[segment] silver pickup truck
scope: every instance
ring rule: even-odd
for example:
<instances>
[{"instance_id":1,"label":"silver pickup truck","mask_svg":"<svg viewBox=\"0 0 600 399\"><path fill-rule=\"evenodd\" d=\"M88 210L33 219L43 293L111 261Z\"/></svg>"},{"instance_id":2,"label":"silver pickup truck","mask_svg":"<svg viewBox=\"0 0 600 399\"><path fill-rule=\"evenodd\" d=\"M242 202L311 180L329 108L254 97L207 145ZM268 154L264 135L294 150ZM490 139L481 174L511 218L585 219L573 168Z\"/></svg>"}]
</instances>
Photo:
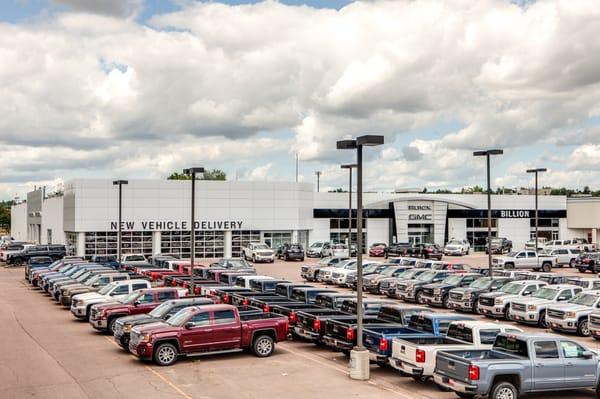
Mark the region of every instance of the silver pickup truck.
<instances>
[{"instance_id":1,"label":"silver pickup truck","mask_svg":"<svg viewBox=\"0 0 600 399\"><path fill-rule=\"evenodd\" d=\"M474 349L442 351L437 353L434 380L438 385L453 391L461 398L471 398L475 396L487 396L491 399L518 399L519 395L534 392L543 392L560 391L591 388L595 390L598 386L600 357L578 343L564 337L550 334L521 334L503 333L498 335L491 351Z\"/></svg>"},{"instance_id":2,"label":"silver pickup truck","mask_svg":"<svg viewBox=\"0 0 600 399\"><path fill-rule=\"evenodd\" d=\"M554 331L576 333L581 336L590 336L588 317L592 312L600 307L600 290L592 290L582 292L567 302L556 304L548 307L546 314L546 324Z\"/></svg>"}]
</instances>

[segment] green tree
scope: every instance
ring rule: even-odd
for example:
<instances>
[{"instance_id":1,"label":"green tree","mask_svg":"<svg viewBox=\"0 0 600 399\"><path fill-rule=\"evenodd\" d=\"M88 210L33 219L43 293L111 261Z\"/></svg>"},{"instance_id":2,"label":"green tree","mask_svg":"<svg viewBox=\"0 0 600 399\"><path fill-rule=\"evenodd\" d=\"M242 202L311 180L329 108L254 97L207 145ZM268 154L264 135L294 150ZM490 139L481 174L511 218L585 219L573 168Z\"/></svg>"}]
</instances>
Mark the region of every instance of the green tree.
<instances>
[{"instance_id":1,"label":"green tree","mask_svg":"<svg viewBox=\"0 0 600 399\"><path fill-rule=\"evenodd\" d=\"M198 175L196 179L200 180L226 181L226 173L219 169L212 169L210 170L206 170L203 175ZM171 180L190 180L191 176L178 172L174 172L166 179Z\"/></svg>"},{"instance_id":2,"label":"green tree","mask_svg":"<svg viewBox=\"0 0 600 399\"><path fill-rule=\"evenodd\" d=\"M4 230L8 231L10 230L11 220L11 206L15 203L12 201L4 201L0 202L0 231Z\"/></svg>"}]
</instances>

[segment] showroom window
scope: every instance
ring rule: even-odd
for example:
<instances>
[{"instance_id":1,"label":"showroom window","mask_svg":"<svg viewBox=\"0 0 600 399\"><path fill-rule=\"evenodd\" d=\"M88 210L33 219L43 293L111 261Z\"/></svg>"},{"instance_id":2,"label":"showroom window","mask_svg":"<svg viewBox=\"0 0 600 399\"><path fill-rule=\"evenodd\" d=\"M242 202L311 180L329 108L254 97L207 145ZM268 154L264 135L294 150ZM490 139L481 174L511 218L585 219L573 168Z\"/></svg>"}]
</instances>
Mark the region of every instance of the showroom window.
<instances>
[{"instance_id":1,"label":"showroom window","mask_svg":"<svg viewBox=\"0 0 600 399\"><path fill-rule=\"evenodd\" d=\"M261 242L261 236L260 231L256 230L237 230L232 232L232 257L241 257L242 253L242 247L247 246L249 242Z\"/></svg>"},{"instance_id":2,"label":"showroom window","mask_svg":"<svg viewBox=\"0 0 600 399\"><path fill-rule=\"evenodd\" d=\"M466 220L467 222L467 228L487 228L488 226L488 219L486 218L471 218ZM491 220L491 227L496 229L497 225L497 219L493 218Z\"/></svg>"},{"instance_id":3,"label":"showroom window","mask_svg":"<svg viewBox=\"0 0 600 399\"><path fill-rule=\"evenodd\" d=\"M549 241L559 239L559 218L538 218L538 237L545 238ZM530 238L535 240L535 218L530 218Z\"/></svg>"},{"instance_id":4,"label":"showroom window","mask_svg":"<svg viewBox=\"0 0 600 399\"><path fill-rule=\"evenodd\" d=\"M65 237L67 250L67 254L73 256L77 254L78 244L78 233L74 232L65 232Z\"/></svg>"},{"instance_id":5,"label":"showroom window","mask_svg":"<svg viewBox=\"0 0 600 399\"><path fill-rule=\"evenodd\" d=\"M117 255L118 236L118 232L85 232L85 256L100 255ZM126 231L121 234L122 250L122 254L143 254L147 256L152 255L152 232Z\"/></svg>"},{"instance_id":6,"label":"showroom window","mask_svg":"<svg viewBox=\"0 0 600 399\"><path fill-rule=\"evenodd\" d=\"M333 218L331 219L330 220L330 229L348 229L349 227L349 219L347 218ZM352 228L356 229L357 218L353 218L352 220L351 218Z\"/></svg>"},{"instance_id":7,"label":"showroom window","mask_svg":"<svg viewBox=\"0 0 600 399\"><path fill-rule=\"evenodd\" d=\"M292 231L268 231L263 233L264 241L270 248L275 249L279 248L282 244L292 244Z\"/></svg>"},{"instance_id":8,"label":"showroom window","mask_svg":"<svg viewBox=\"0 0 600 399\"><path fill-rule=\"evenodd\" d=\"M224 256L224 231L215 231L203 230L195 232L195 258L219 258ZM161 253L175 254L184 259L189 259L191 255L191 231L161 231Z\"/></svg>"}]
</instances>

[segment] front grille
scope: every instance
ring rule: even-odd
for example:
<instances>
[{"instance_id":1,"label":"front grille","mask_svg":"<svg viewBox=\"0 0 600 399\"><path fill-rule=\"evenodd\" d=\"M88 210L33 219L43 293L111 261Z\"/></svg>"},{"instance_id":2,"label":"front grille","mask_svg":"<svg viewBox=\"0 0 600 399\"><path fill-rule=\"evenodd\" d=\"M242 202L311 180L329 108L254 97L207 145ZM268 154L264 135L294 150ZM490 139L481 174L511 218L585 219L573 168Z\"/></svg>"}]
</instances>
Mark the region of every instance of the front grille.
<instances>
[{"instance_id":1,"label":"front grille","mask_svg":"<svg viewBox=\"0 0 600 399\"><path fill-rule=\"evenodd\" d=\"M450 298L453 300L458 300L458 301L462 300L463 296L462 293L450 293Z\"/></svg>"},{"instance_id":2,"label":"front grille","mask_svg":"<svg viewBox=\"0 0 600 399\"><path fill-rule=\"evenodd\" d=\"M387 281L385 281L380 283L380 289L382 289L382 290L390 288L391 284L391 282Z\"/></svg>"},{"instance_id":3,"label":"front grille","mask_svg":"<svg viewBox=\"0 0 600 399\"><path fill-rule=\"evenodd\" d=\"M565 313L566 312L557 310L549 309L547 313L549 317L557 319L564 319L565 317Z\"/></svg>"},{"instance_id":4,"label":"front grille","mask_svg":"<svg viewBox=\"0 0 600 399\"><path fill-rule=\"evenodd\" d=\"M123 331L123 325L121 323L117 322L115 325L114 330L115 334L118 335L122 335Z\"/></svg>"},{"instance_id":5,"label":"front grille","mask_svg":"<svg viewBox=\"0 0 600 399\"><path fill-rule=\"evenodd\" d=\"M526 305L521 303L512 303L511 305L511 309L516 311L525 312L526 310Z\"/></svg>"},{"instance_id":6,"label":"front grille","mask_svg":"<svg viewBox=\"0 0 600 399\"><path fill-rule=\"evenodd\" d=\"M99 313L97 309L91 309L90 318L95 319L97 317L98 313Z\"/></svg>"},{"instance_id":7,"label":"front grille","mask_svg":"<svg viewBox=\"0 0 600 399\"><path fill-rule=\"evenodd\" d=\"M130 346L132 346L134 347L138 345L140 336L137 332L131 332L130 337Z\"/></svg>"},{"instance_id":8,"label":"front grille","mask_svg":"<svg viewBox=\"0 0 600 399\"><path fill-rule=\"evenodd\" d=\"M591 315L590 318L590 324L600 326L600 316L595 316Z\"/></svg>"},{"instance_id":9,"label":"front grille","mask_svg":"<svg viewBox=\"0 0 600 399\"><path fill-rule=\"evenodd\" d=\"M494 305L495 299L490 297L480 297L479 301L481 305L488 306L492 306Z\"/></svg>"},{"instance_id":10,"label":"front grille","mask_svg":"<svg viewBox=\"0 0 600 399\"><path fill-rule=\"evenodd\" d=\"M430 288L427 288L423 289L423 295L429 296L433 296L433 294L434 290Z\"/></svg>"},{"instance_id":11,"label":"front grille","mask_svg":"<svg viewBox=\"0 0 600 399\"><path fill-rule=\"evenodd\" d=\"M398 284L396 287L397 291L405 291L407 286L405 285L407 284Z\"/></svg>"},{"instance_id":12,"label":"front grille","mask_svg":"<svg viewBox=\"0 0 600 399\"><path fill-rule=\"evenodd\" d=\"M338 278L343 276L343 273L333 273L332 276L334 278Z\"/></svg>"}]
</instances>

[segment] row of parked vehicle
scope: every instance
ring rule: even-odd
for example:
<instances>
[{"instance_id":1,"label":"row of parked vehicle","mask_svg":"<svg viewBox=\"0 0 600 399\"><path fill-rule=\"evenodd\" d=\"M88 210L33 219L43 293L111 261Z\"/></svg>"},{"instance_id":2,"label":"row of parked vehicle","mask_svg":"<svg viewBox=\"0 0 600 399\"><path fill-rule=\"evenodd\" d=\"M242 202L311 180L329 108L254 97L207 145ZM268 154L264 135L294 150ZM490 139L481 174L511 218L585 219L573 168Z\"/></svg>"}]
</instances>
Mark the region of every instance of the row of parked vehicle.
<instances>
[{"instance_id":1,"label":"row of parked vehicle","mask_svg":"<svg viewBox=\"0 0 600 399\"><path fill-rule=\"evenodd\" d=\"M367 262L364 269L365 290L405 301L404 307L430 305L417 316L424 321L435 316L427 316L422 312L433 312L435 308L455 309L457 313L430 313L443 318L453 316L461 319L445 321L446 332L436 335L434 326L428 329L433 337L411 336L401 328L387 328L383 337L371 331L371 318L365 317L365 347L378 342L381 349L392 348L389 356L383 351L370 357L381 365L388 363L403 375L409 375L418 380L433 378L438 385L454 391L461 397L488 395L492 398L516 398L522 393L560 389L597 388L599 356L581 345L563 336L547 334L524 335L515 325L473 320L469 313L532 325L547 326L556 331L578 333L585 336L591 334L596 338L593 323L600 327L600 279L513 270L496 269L491 277L488 268L470 268L460 265L455 268L449 263L406 258L390 258L387 263ZM307 280L335 284L340 282L332 278L338 269L355 269L355 260L323 259L319 265L304 266L300 274ZM543 373L540 367L552 368L556 365L556 372ZM578 380L577 374L586 373L586 378ZM576 373L569 367L580 367ZM325 336L325 344L331 343Z\"/></svg>"}]
</instances>

